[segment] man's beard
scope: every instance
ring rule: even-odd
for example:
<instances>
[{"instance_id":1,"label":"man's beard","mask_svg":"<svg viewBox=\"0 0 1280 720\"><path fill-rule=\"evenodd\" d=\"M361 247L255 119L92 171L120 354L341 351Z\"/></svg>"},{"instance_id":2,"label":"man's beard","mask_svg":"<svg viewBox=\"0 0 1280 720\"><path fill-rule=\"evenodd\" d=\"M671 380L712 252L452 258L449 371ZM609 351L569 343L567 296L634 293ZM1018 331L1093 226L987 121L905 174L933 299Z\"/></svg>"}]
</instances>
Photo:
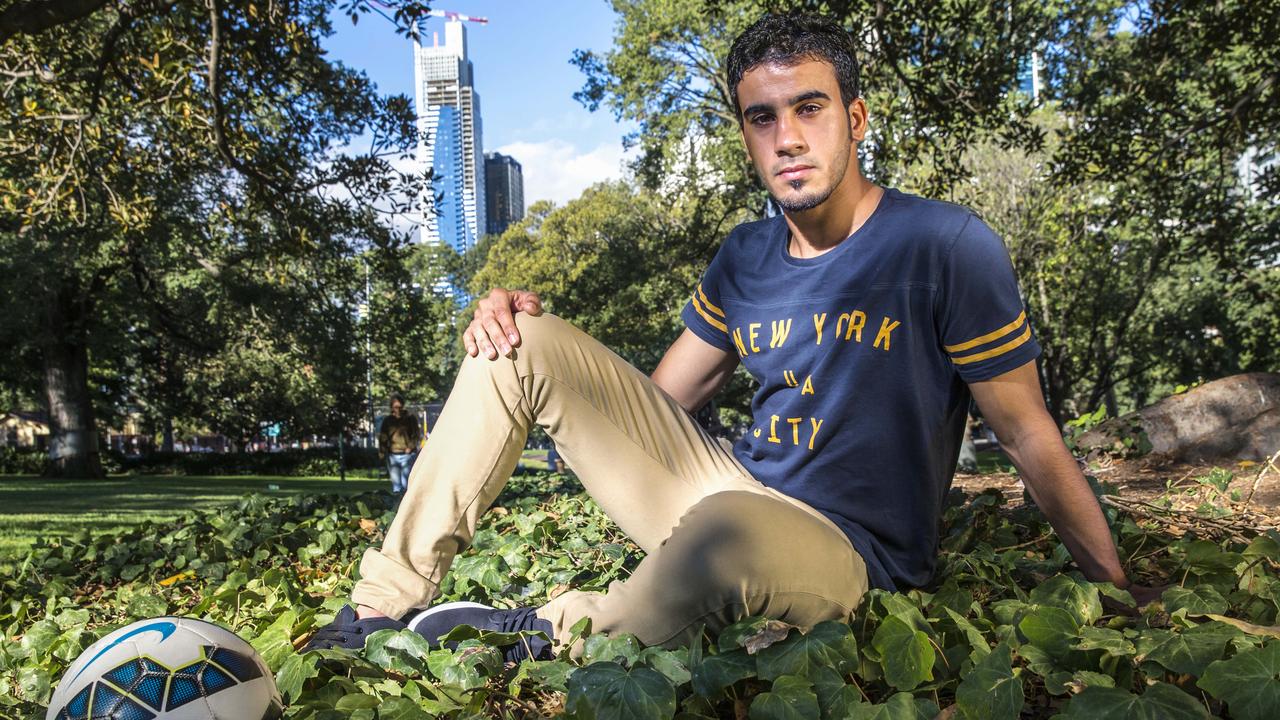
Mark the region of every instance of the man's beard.
<instances>
[{"instance_id":1,"label":"man's beard","mask_svg":"<svg viewBox=\"0 0 1280 720\"><path fill-rule=\"evenodd\" d=\"M827 187L810 191L787 199L781 198L771 193L774 201L785 212L800 212L815 208L827 200L844 179L851 153L852 139L851 135L850 144L831 166L838 173ZM799 179L788 183L794 191L804 186L805 180Z\"/></svg>"},{"instance_id":2,"label":"man's beard","mask_svg":"<svg viewBox=\"0 0 1280 720\"><path fill-rule=\"evenodd\" d=\"M826 201L834 191L837 182L824 189L818 190L784 199L773 195L774 200L783 211L792 213L805 211L814 208ZM789 184L797 191L803 186L803 181L796 180Z\"/></svg>"}]
</instances>

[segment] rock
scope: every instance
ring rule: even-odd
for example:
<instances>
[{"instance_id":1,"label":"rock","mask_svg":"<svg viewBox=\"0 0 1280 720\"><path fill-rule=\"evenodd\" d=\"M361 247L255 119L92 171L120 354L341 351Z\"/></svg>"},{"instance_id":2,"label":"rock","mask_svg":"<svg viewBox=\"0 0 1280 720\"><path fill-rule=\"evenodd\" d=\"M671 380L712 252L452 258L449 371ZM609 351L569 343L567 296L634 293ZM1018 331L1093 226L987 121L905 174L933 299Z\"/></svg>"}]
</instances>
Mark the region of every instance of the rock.
<instances>
[{"instance_id":1,"label":"rock","mask_svg":"<svg viewBox=\"0 0 1280 720\"><path fill-rule=\"evenodd\" d=\"M1280 374L1256 372L1232 376L1201 385L1187 392L1169 397L1136 412L1106 421L1077 438L1077 444L1081 449L1111 451L1124 445L1127 438L1132 446L1144 434L1151 451L1176 461L1195 462L1246 460L1260 461L1269 458L1280 449Z\"/></svg>"}]
</instances>

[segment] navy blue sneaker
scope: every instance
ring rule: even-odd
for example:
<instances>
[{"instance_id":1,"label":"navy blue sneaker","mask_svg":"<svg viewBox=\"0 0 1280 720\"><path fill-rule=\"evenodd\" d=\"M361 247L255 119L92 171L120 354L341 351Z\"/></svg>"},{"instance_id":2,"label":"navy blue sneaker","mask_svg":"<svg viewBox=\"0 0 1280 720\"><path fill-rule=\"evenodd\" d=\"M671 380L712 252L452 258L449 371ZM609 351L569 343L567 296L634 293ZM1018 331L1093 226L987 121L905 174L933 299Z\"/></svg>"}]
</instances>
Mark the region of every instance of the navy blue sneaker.
<instances>
[{"instance_id":1,"label":"navy blue sneaker","mask_svg":"<svg viewBox=\"0 0 1280 720\"><path fill-rule=\"evenodd\" d=\"M448 602L423 610L408 620L408 628L422 635L435 647L439 646L439 639L458 626L467 625L481 630L508 633L523 631L542 631L548 638L552 638L552 627L549 621L537 617L535 608L520 608L509 610L500 610L474 602ZM552 643L540 638L531 637L504 649L504 660L511 662L519 662L525 659L546 660L553 658Z\"/></svg>"},{"instance_id":2,"label":"navy blue sneaker","mask_svg":"<svg viewBox=\"0 0 1280 720\"><path fill-rule=\"evenodd\" d=\"M400 630L406 628L406 623L389 617L377 617L358 619L354 607L348 605L339 611L331 623L318 630L302 651L337 648L356 649L363 648L368 635L380 630L387 629Z\"/></svg>"}]
</instances>

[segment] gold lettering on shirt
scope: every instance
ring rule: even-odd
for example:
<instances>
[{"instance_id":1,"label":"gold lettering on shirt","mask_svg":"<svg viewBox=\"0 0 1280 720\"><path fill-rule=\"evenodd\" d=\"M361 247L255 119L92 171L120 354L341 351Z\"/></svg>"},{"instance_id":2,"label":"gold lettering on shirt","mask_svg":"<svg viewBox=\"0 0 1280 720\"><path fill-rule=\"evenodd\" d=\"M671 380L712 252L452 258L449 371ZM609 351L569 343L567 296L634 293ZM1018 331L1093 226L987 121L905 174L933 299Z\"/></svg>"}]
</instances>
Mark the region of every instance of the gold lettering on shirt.
<instances>
[{"instance_id":1,"label":"gold lettering on shirt","mask_svg":"<svg viewBox=\"0 0 1280 720\"><path fill-rule=\"evenodd\" d=\"M798 417L793 418L788 418L787 422L792 425L793 445L799 446L799 428L801 423L804 418Z\"/></svg>"},{"instance_id":2,"label":"gold lettering on shirt","mask_svg":"<svg viewBox=\"0 0 1280 720\"><path fill-rule=\"evenodd\" d=\"M757 346L756 342L758 338L758 331L762 325L761 323L750 323L748 326L748 331L749 347L753 353L759 353L761 349Z\"/></svg>"},{"instance_id":3,"label":"gold lettering on shirt","mask_svg":"<svg viewBox=\"0 0 1280 720\"><path fill-rule=\"evenodd\" d=\"M771 418L770 433L767 439L770 442L780 444L781 441L776 434L776 424L779 419L779 415L772 415Z\"/></svg>"},{"instance_id":4,"label":"gold lettering on shirt","mask_svg":"<svg viewBox=\"0 0 1280 720\"><path fill-rule=\"evenodd\" d=\"M788 318L780 321L777 320L771 321L771 334L769 348L779 348L783 346L789 334L792 323L792 318Z\"/></svg>"},{"instance_id":5,"label":"gold lettering on shirt","mask_svg":"<svg viewBox=\"0 0 1280 720\"><path fill-rule=\"evenodd\" d=\"M883 338L884 346L882 350L889 351L890 347L890 333L902 323L899 321L892 321L887 315L883 319L881 327L876 336L873 347L879 347Z\"/></svg>"},{"instance_id":6,"label":"gold lettering on shirt","mask_svg":"<svg viewBox=\"0 0 1280 720\"><path fill-rule=\"evenodd\" d=\"M796 387L799 385L798 380L793 371L785 370L783 372L785 384L789 387Z\"/></svg>"},{"instance_id":7,"label":"gold lettering on shirt","mask_svg":"<svg viewBox=\"0 0 1280 720\"><path fill-rule=\"evenodd\" d=\"M817 314L812 315L816 334L816 344L820 345L822 341L822 331L827 317L827 313L822 313L821 315Z\"/></svg>"},{"instance_id":8,"label":"gold lettering on shirt","mask_svg":"<svg viewBox=\"0 0 1280 720\"><path fill-rule=\"evenodd\" d=\"M732 334L733 341L741 357L746 357L748 353L744 345L741 332L741 327L736 327Z\"/></svg>"},{"instance_id":9,"label":"gold lettering on shirt","mask_svg":"<svg viewBox=\"0 0 1280 720\"><path fill-rule=\"evenodd\" d=\"M807 376L802 389L801 395L809 394L811 395L815 394L814 387L812 381L812 375Z\"/></svg>"},{"instance_id":10,"label":"gold lettering on shirt","mask_svg":"<svg viewBox=\"0 0 1280 720\"><path fill-rule=\"evenodd\" d=\"M842 324L847 323L844 327L844 338L847 342L851 337L857 342L861 343L861 336L866 320L866 316L864 312L860 310L854 310L849 313L842 313L837 320L837 324L836 335L840 337Z\"/></svg>"},{"instance_id":11,"label":"gold lettering on shirt","mask_svg":"<svg viewBox=\"0 0 1280 720\"><path fill-rule=\"evenodd\" d=\"M824 421L825 420L814 418L810 418L812 431L808 444L808 450L814 450L814 441Z\"/></svg>"}]
</instances>

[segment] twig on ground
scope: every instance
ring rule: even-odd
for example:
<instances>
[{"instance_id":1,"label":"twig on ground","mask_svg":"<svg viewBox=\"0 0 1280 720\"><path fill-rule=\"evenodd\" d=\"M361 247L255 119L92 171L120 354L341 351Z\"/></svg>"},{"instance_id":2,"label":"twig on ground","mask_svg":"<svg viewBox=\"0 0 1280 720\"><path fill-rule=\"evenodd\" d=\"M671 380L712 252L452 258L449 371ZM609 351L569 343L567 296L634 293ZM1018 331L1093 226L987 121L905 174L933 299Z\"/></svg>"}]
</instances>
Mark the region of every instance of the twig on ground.
<instances>
[{"instance_id":1,"label":"twig on ground","mask_svg":"<svg viewBox=\"0 0 1280 720\"><path fill-rule=\"evenodd\" d=\"M1280 451L1277 451L1271 458L1265 461L1255 477L1248 494L1244 499L1242 507L1247 508L1251 501L1265 474L1270 470L1275 470L1280 474L1280 469L1275 464L1280 458Z\"/></svg>"},{"instance_id":2,"label":"twig on ground","mask_svg":"<svg viewBox=\"0 0 1280 720\"><path fill-rule=\"evenodd\" d=\"M1240 513L1235 520L1203 517L1192 512L1162 507L1147 502L1135 500L1126 500L1112 496L1102 496L1101 501L1139 517L1143 517L1188 530L1200 532L1215 537L1226 537L1241 543L1249 543L1249 536L1245 533L1258 534L1263 528L1261 522L1254 523L1255 518L1249 513ZM1264 519L1259 516L1256 520Z\"/></svg>"}]
</instances>

